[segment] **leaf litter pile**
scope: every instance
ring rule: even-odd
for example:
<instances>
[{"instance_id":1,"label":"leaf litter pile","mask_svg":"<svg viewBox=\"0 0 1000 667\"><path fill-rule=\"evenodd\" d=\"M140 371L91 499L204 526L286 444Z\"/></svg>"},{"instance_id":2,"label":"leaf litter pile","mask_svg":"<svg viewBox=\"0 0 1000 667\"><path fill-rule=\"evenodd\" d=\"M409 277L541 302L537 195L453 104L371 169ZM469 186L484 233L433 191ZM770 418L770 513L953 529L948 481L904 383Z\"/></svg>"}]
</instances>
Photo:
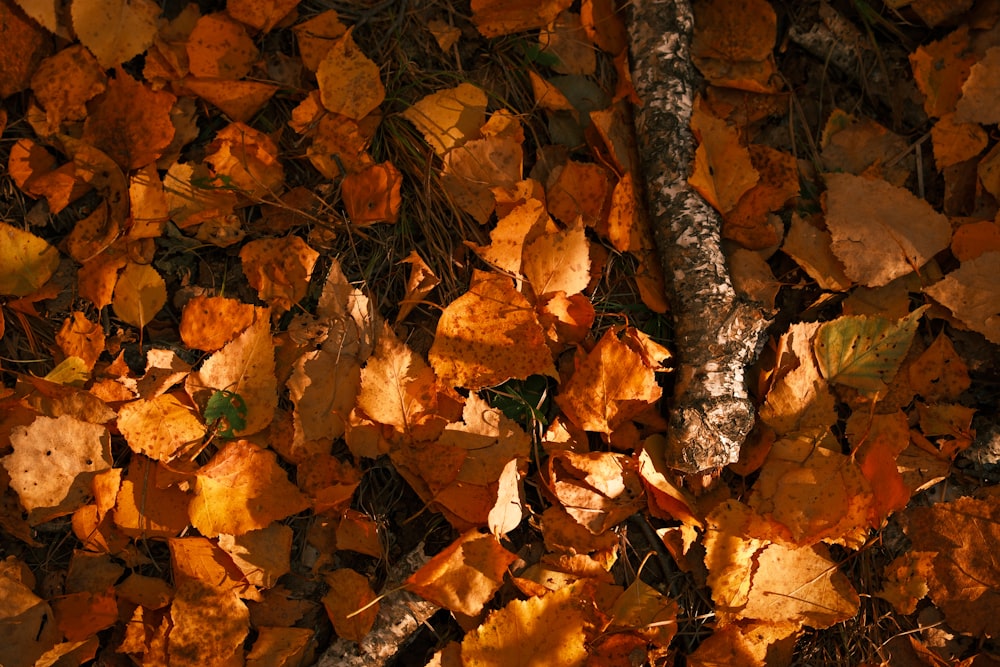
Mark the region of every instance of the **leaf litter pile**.
<instances>
[{"instance_id":1,"label":"leaf litter pile","mask_svg":"<svg viewBox=\"0 0 1000 667\"><path fill-rule=\"evenodd\" d=\"M996 345L1000 343L1000 104L1000 8L992 2L907 0L774 6L763 0L705 0L694 4L693 60L704 79L691 116L698 147L690 183L719 213L736 289L773 315L770 341L748 375L759 418L737 464L683 476L664 465L665 391L672 385L670 303L646 216L635 147L626 22L611 0L503 2L174 2L82 0L56 4L0 0L0 157L4 166L0 196L0 528L0 663L5 665L310 665L339 642L359 656L377 636L387 654L368 665L571 665L998 664L1000 624L1000 466ZM390 600L403 594L438 612L415 638L380 634Z\"/></svg>"}]
</instances>

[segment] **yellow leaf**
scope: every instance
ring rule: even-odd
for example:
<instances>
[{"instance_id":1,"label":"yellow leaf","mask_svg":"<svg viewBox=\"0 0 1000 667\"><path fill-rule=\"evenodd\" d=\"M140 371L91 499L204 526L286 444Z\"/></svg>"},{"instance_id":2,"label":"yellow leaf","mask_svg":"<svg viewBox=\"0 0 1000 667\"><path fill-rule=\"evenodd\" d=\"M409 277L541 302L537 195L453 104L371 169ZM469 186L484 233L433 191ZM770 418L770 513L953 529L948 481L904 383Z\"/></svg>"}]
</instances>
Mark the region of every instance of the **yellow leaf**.
<instances>
[{"instance_id":1,"label":"yellow leaf","mask_svg":"<svg viewBox=\"0 0 1000 667\"><path fill-rule=\"evenodd\" d=\"M658 401L662 394L662 389L656 382L653 369L646 365L641 355L619 340L616 329L609 329L590 353L582 359L570 380L564 386L556 401L570 420L585 430L609 434L616 428L639 414Z\"/></svg>"},{"instance_id":2,"label":"yellow leaf","mask_svg":"<svg viewBox=\"0 0 1000 667\"><path fill-rule=\"evenodd\" d=\"M487 103L486 94L478 87L468 83L463 83L453 88L441 90L423 98L400 114L415 125L424 135L427 142L440 157L453 148L476 136L485 119L485 110Z\"/></svg>"},{"instance_id":3,"label":"yellow leaf","mask_svg":"<svg viewBox=\"0 0 1000 667\"><path fill-rule=\"evenodd\" d=\"M379 66L368 58L358 47L349 29L330 49L317 68L316 74L323 106L328 110L355 120L359 120L373 111L381 104L385 96L385 91L379 75Z\"/></svg>"},{"instance_id":4,"label":"yellow leaf","mask_svg":"<svg viewBox=\"0 0 1000 667\"><path fill-rule=\"evenodd\" d=\"M93 53L104 69L108 69L132 59L152 45L157 31L161 10L158 4L149 0L75 0L71 5L73 29L81 43Z\"/></svg>"},{"instance_id":5,"label":"yellow leaf","mask_svg":"<svg viewBox=\"0 0 1000 667\"><path fill-rule=\"evenodd\" d=\"M493 535L483 535L472 529L460 537L413 574L405 583L407 589L434 603L453 611L471 616L478 614L501 586L507 568L516 560L516 556L502 547Z\"/></svg>"},{"instance_id":6,"label":"yellow leaf","mask_svg":"<svg viewBox=\"0 0 1000 667\"><path fill-rule=\"evenodd\" d=\"M166 284L155 268L148 264L139 264L129 261L119 276L112 298L112 305L117 316L127 323L141 328L146 326L156 315L165 304L167 299Z\"/></svg>"},{"instance_id":7,"label":"yellow leaf","mask_svg":"<svg viewBox=\"0 0 1000 667\"><path fill-rule=\"evenodd\" d=\"M156 460L168 462L188 448L192 448L200 443L206 432L205 426L190 404L185 405L173 394L163 394L150 400L141 399L123 405L118 412L117 426L132 450Z\"/></svg>"},{"instance_id":8,"label":"yellow leaf","mask_svg":"<svg viewBox=\"0 0 1000 667\"><path fill-rule=\"evenodd\" d=\"M544 234L525 246L523 270L536 296L556 292L563 292L567 297L581 292L590 282L590 268L589 243L585 235L583 224L578 220L567 229L551 234Z\"/></svg>"},{"instance_id":9,"label":"yellow leaf","mask_svg":"<svg viewBox=\"0 0 1000 667\"><path fill-rule=\"evenodd\" d=\"M42 239L30 233L12 226L4 222L0 222L0 294L19 296L25 296L40 288L54 274L59 262L59 252Z\"/></svg>"},{"instance_id":10,"label":"yellow leaf","mask_svg":"<svg viewBox=\"0 0 1000 667\"><path fill-rule=\"evenodd\" d=\"M586 635L590 623L580 598L582 584L573 584L552 592L542 597L533 597L527 600L514 600L501 609L490 614L484 623L466 635L462 643L462 663L467 667L506 667L514 665L545 665L549 667L580 667L587 661Z\"/></svg>"},{"instance_id":11,"label":"yellow leaf","mask_svg":"<svg viewBox=\"0 0 1000 667\"><path fill-rule=\"evenodd\" d=\"M73 512L86 503L91 491L91 481L95 474L111 467L110 435L105 427L63 415L55 419L43 416L37 417L30 425L15 427L9 438L14 451L0 460L10 476L12 489L17 493L23 507L29 511L29 522L35 524Z\"/></svg>"},{"instance_id":12,"label":"yellow leaf","mask_svg":"<svg viewBox=\"0 0 1000 667\"><path fill-rule=\"evenodd\" d=\"M307 498L289 481L286 473L277 463L275 453L241 440L228 444L197 472L194 489L195 495L189 509L192 524L206 537L215 537L222 533L238 536L266 527L270 523L300 512L309 506Z\"/></svg>"}]
</instances>

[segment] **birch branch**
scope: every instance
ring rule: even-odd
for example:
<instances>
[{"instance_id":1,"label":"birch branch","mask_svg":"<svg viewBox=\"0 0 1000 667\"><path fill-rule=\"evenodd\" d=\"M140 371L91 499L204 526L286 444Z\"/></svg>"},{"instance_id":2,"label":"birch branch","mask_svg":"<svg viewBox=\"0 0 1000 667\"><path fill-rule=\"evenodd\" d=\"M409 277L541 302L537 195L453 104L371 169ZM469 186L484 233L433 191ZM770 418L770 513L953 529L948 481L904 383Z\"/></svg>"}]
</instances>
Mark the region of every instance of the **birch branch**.
<instances>
[{"instance_id":1,"label":"birch branch","mask_svg":"<svg viewBox=\"0 0 1000 667\"><path fill-rule=\"evenodd\" d=\"M754 423L755 409L745 386L745 367L755 360L769 323L759 308L742 300L734 291L721 245L721 217L688 184L695 146L690 124L697 75L688 53L694 18L688 0L633 0L629 26L633 82L643 106L636 108L636 133L645 179L647 203L673 314L678 367L669 420L667 464L689 473L723 466L738 460L741 446Z\"/></svg>"}]
</instances>

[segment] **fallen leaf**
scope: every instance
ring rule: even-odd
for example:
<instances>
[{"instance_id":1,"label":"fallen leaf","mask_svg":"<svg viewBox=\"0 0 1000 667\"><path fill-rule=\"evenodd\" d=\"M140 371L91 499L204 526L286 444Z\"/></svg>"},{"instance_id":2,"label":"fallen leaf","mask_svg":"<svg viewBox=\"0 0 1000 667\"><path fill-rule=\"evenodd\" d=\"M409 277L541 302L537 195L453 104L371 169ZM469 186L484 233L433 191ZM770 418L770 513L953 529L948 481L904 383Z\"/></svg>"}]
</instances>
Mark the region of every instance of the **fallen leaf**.
<instances>
[{"instance_id":1,"label":"fallen leaf","mask_svg":"<svg viewBox=\"0 0 1000 667\"><path fill-rule=\"evenodd\" d=\"M500 587L508 567L516 560L516 556L503 548L493 535L484 535L474 530L465 533L429 561L406 580L405 585L408 590L436 604L452 611L471 616L477 615Z\"/></svg>"},{"instance_id":2,"label":"fallen leaf","mask_svg":"<svg viewBox=\"0 0 1000 667\"><path fill-rule=\"evenodd\" d=\"M290 526L274 522L258 530L253 530L238 536L223 534L218 535L218 546L232 557L234 563L243 573L250 584L262 588L272 588L280 577L288 573L291 567L290 561L293 535Z\"/></svg>"},{"instance_id":3,"label":"fallen leaf","mask_svg":"<svg viewBox=\"0 0 1000 667\"><path fill-rule=\"evenodd\" d=\"M944 279L924 289L927 294L946 307L969 328L981 334L994 343L1000 343L1000 302L997 298L997 284L995 278L1000 270L1000 251L990 251L970 260L962 262L959 268L947 274Z\"/></svg>"},{"instance_id":4,"label":"fallen leaf","mask_svg":"<svg viewBox=\"0 0 1000 667\"><path fill-rule=\"evenodd\" d=\"M859 599L846 576L840 572L824 546L791 547L771 541L767 522L737 501L729 500L718 506L707 518L708 526L705 537L705 564L709 572L708 581L720 613L737 618L765 620L769 623L791 623L798 627L824 628L851 617L858 611Z\"/></svg>"},{"instance_id":5,"label":"fallen leaf","mask_svg":"<svg viewBox=\"0 0 1000 667\"><path fill-rule=\"evenodd\" d=\"M854 461L839 452L839 445L828 430L817 429L778 439L772 446L750 495L749 504L760 514L789 529L791 539L798 545L809 546L821 541L858 548L865 542L871 522L873 497L870 484Z\"/></svg>"},{"instance_id":6,"label":"fallen leaf","mask_svg":"<svg viewBox=\"0 0 1000 667\"><path fill-rule=\"evenodd\" d=\"M323 59L329 52L331 48L347 31L347 27L339 19L337 12L331 9L317 14L308 20L297 24L292 28L296 35L301 59L305 67L310 71L315 72Z\"/></svg>"},{"instance_id":7,"label":"fallen leaf","mask_svg":"<svg viewBox=\"0 0 1000 667\"><path fill-rule=\"evenodd\" d=\"M577 222L558 232L542 235L530 243L526 243L523 252L523 271L536 297L555 292L561 292L568 297L577 294L585 289L590 281L590 267L589 244L582 224L578 218Z\"/></svg>"},{"instance_id":8,"label":"fallen leaf","mask_svg":"<svg viewBox=\"0 0 1000 667\"><path fill-rule=\"evenodd\" d=\"M375 352L361 372L361 387L356 405L374 421L391 426L397 431L413 438L420 434L422 426L428 421L433 421L437 407L437 385L434 371L406 345L399 341L386 325L379 336Z\"/></svg>"},{"instance_id":9,"label":"fallen leaf","mask_svg":"<svg viewBox=\"0 0 1000 667\"><path fill-rule=\"evenodd\" d=\"M915 82L924 96L924 108L929 117L940 117L955 110L956 105L975 58L969 48L969 27L962 24L959 28L939 40L923 45L919 45L909 57Z\"/></svg>"},{"instance_id":10,"label":"fallen leaf","mask_svg":"<svg viewBox=\"0 0 1000 667\"><path fill-rule=\"evenodd\" d=\"M243 436L259 432L271 424L278 401L276 378L274 372L274 346L271 334L267 309L257 307L255 321L234 339L208 358L197 372L190 374L185 383L186 391L198 405L205 405L214 391L225 390L240 396L247 409L246 426L233 432L235 436Z\"/></svg>"},{"instance_id":11,"label":"fallen leaf","mask_svg":"<svg viewBox=\"0 0 1000 667\"><path fill-rule=\"evenodd\" d=\"M366 577L348 568L340 568L325 574L325 579L331 590L322 600L325 608L337 634L345 639L360 643L373 625L379 610L379 605Z\"/></svg>"},{"instance_id":12,"label":"fallen leaf","mask_svg":"<svg viewBox=\"0 0 1000 667\"><path fill-rule=\"evenodd\" d=\"M414 124L424 135L427 142L439 156L477 136L480 128L484 124L487 98L481 88L468 83L462 83L455 87L438 91L419 100L401 113L402 117Z\"/></svg>"},{"instance_id":13,"label":"fallen leaf","mask_svg":"<svg viewBox=\"0 0 1000 667\"><path fill-rule=\"evenodd\" d=\"M634 461L622 454L595 452L579 454L569 451L555 452L549 459L547 474L549 488L569 515L595 535L600 534L612 528L640 509L646 503L641 482Z\"/></svg>"},{"instance_id":14,"label":"fallen leaf","mask_svg":"<svg viewBox=\"0 0 1000 667\"><path fill-rule=\"evenodd\" d=\"M565 74L593 75L596 69L596 54L588 34L585 30L579 14L569 11L563 11L553 21L539 32L539 42L542 52L554 56L556 60L552 67L554 71Z\"/></svg>"},{"instance_id":15,"label":"fallen leaf","mask_svg":"<svg viewBox=\"0 0 1000 667\"><path fill-rule=\"evenodd\" d=\"M968 77L962 86L962 93L955 106L955 119L959 122L970 122L991 125L1000 122L1000 117L993 102L1000 93L1000 46L987 49L983 58L971 66Z\"/></svg>"},{"instance_id":16,"label":"fallen leaf","mask_svg":"<svg viewBox=\"0 0 1000 667\"><path fill-rule=\"evenodd\" d=\"M207 296L197 295L185 304L179 327L181 338L188 347L210 352L219 350L250 326L254 319L254 307L235 299L219 296Z\"/></svg>"},{"instance_id":17,"label":"fallen leaf","mask_svg":"<svg viewBox=\"0 0 1000 667\"><path fill-rule=\"evenodd\" d=\"M53 276L59 264L59 252L45 241L31 233L10 225L5 222L0 222L0 277L0 294L16 296L25 296L37 290Z\"/></svg>"},{"instance_id":18,"label":"fallen leaf","mask_svg":"<svg viewBox=\"0 0 1000 667\"><path fill-rule=\"evenodd\" d=\"M657 384L653 368L647 366L642 356L633 350L618 338L618 330L613 328L608 330L590 353L581 358L569 382L565 383L556 401L570 420L584 430L610 434L618 427L637 416L659 400L663 389Z\"/></svg>"},{"instance_id":19,"label":"fallen leaf","mask_svg":"<svg viewBox=\"0 0 1000 667\"><path fill-rule=\"evenodd\" d=\"M354 225L361 227L380 222L393 223L397 221L402 200L400 193L402 174L389 162L369 166L362 170L348 174L341 183L341 196L350 221Z\"/></svg>"},{"instance_id":20,"label":"fallen leaf","mask_svg":"<svg viewBox=\"0 0 1000 667\"><path fill-rule=\"evenodd\" d=\"M168 462L189 449L196 449L206 434L206 428L193 406L181 402L174 394L163 394L149 400L140 399L123 405L118 412L117 427L133 451L159 461Z\"/></svg>"},{"instance_id":21,"label":"fallen leaf","mask_svg":"<svg viewBox=\"0 0 1000 667\"><path fill-rule=\"evenodd\" d=\"M572 4L571 0L482 0L473 0L471 7L473 13L472 20L481 34L487 37L494 37L543 27L551 22Z\"/></svg>"},{"instance_id":22,"label":"fallen leaf","mask_svg":"<svg viewBox=\"0 0 1000 667\"><path fill-rule=\"evenodd\" d=\"M123 321L141 329L151 322L167 302L166 283L152 265L128 262L119 275L111 302L117 316Z\"/></svg>"},{"instance_id":23,"label":"fallen leaf","mask_svg":"<svg viewBox=\"0 0 1000 667\"><path fill-rule=\"evenodd\" d=\"M758 183L760 176L752 164L748 150L741 142L736 129L710 114L700 100L695 106L691 120L691 128L698 140L693 170L688 182L704 199L721 213L726 213L734 208L744 194Z\"/></svg>"},{"instance_id":24,"label":"fallen leaf","mask_svg":"<svg viewBox=\"0 0 1000 667\"><path fill-rule=\"evenodd\" d=\"M240 440L228 444L196 473L194 488L195 495L189 507L191 522L203 536L215 537L222 533L240 536L250 531L264 528L273 521L280 520L306 509L309 505L308 501L288 479L284 470L278 466L274 453L260 448L246 441Z\"/></svg>"},{"instance_id":25,"label":"fallen leaf","mask_svg":"<svg viewBox=\"0 0 1000 667\"><path fill-rule=\"evenodd\" d=\"M201 16L197 21L187 40L186 49L191 74L197 77L216 78L230 80L240 79L248 74L259 55L257 48L252 39L248 36L244 27L224 13L220 12Z\"/></svg>"},{"instance_id":26,"label":"fallen leaf","mask_svg":"<svg viewBox=\"0 0 1000 667\"><path fill-rule=\"evenodd\" d=\"M507 276L476 271L467 292L446 307L439 320L433 344L428 354L430 362L443 385L474 389L497 385L512 378L525 379L531 375L556 375L551 354L545 342L545 335L531 306L523 296L515 290L511 280Z\"/></svg>"},{"instance_id":27,"label":"fallen leaf","mask_svg":"<svg viewBox=\"0 0 1000 667\"><path fill-rule=\"evenodd\" d=\"M90 0L86 2L73 2L70 8L74 31L78 39L93 53L104 69L109 69L130 60L144 51L153 43L161 13L160 6L150 0Z\"/></svg>"},{"instance_id":28,"label":"fallen leaf","mask_svg":"<svg viewBox=\"0 0 1000 667\"><path fill-rule=\"evenodd\" d=\"M174 139L175 129L170 117L170 112L177 98L168 91L156 90L133 78L119 67L115 77L108 82L106 90L91 102L83 131L82 139L104 152L126 171L146 166L158 159Z\"/></svg>"},{"instance_id":29,"label":"fallen leaf","mask_svg":"<svg viewBox=\"0 0 1000 667\"><path fill-rule=\"evenodd\" d=\"M256 0L234 0L227 3L226 10L229 15L241 22L265 33L272 29L294 10L300 0L267 0L263 2Z\"/></svg>"},{"instance_id":30,"label":"fallen leaf","mask_svg":"<svg viewBox=\"0 0 1000 667\"><path fill-rule=\"evenodd\" d=\"M926 575L931 599L944 613L949 625L957 631L976 636L996 637L1000 632L1000 619L995 612L1000 604L1000 570L991 554L991 545L1000 540L1000 512L995 498L982 500L966 497L950 502L942 502L929 507L916 507L906 512L905 531L912 541L914 551L934 553L932 565Z\"/></svg>"},{"instance_id":31,"label":"fallen leaf","mask_svg":"<svg viewBox=\"0 0 1000 667\"><path fill-rule=\"evenodd\" d=\"M289 310L297 304L305 297L316 261L320 254L298 236L290 235L279 238L262 238L245 243L240 251L240 257L246 277L252 287L257 290L259 297L266 302L278 313Z\"/></svg>"},{"instance_id":32,"label":"fallen leaf","mask_svg":"<svg viewBox=\"0 0 1000 667\"><path fill-rule=\"evenodd\" d=\"M867 394L874 394L886 391L888 383L894 378L910 346L920 319L928 306L922 306L897 322L882 317L854 316L845 316L819 326L814 338L814 350L820 371L828 381L853 387Z\"/></svg>"},{"instance_id":33,"label":"fallen leaf","mask_svg":"<svg viewBox=\"0 0 1000 667\"><path fill-rule=\"evenodd\" d=\"M85 422L67 415L54 418L39 415L29 426L16 426L9 437L14 451L0 460L11 479L11 487L17 494L23 507L29 512L29 522L33 525L71 513L86 503L91 493L91 480L96 473L111 467L110 435L104 426Z\"/></svg>"},{"instance_id":34,"label":"fallen leaf","mask_svg":"<svg viewBox=\"0 0 1000 667\"><path fill-rule=\"evenodd\" d=\"M318 66L316 72L322 105L328 110L355 120L359 120L380 106L385 96L385 90L380 77L379 66L367 57L356 44L350 29L333 44Z\"/></svg>"},{"instance_id":35,"label":"fallen leaf","mask_svg":"<svg viewBox=\"0 0 1000 667\"><path fill-rule=\"evenodd\" d=\"M243 644L249 631L249 612L244 602L238 598L236 592L215 586L200 580L186 579L178 582L170 611L171 626L168 646L169 664L181 667L221 667L234 664L234 658L243 658Z\"/></svg>"},{"instance_id":36,"label":"fallen leaf","mask_svg":"<svg viewBox=\"0 0 1000 667\"><path fill-rule=\"evenodd\" d=\"M282 164L278 157L279 150L276 142L267 135L241 122L237 122L220 129L208 149L203 161L211 166L213 175L228 188L234 188L249 199L273 198L279 195L284 186L285 176Z\"/></svg>"},{"instance_id":37,"label":"fallen leaf","mask_svg":"<svg viewBox=\"0 0 1000 667\"><path fill-rule=\"evenodd\" d=\"M462 642L462 664L480 667L500 667L512 665L547 665L562 667L582 667L588 658L586 643L587 631L592 627L592 621L581 602L581 589L586 585L581 583L563 587L544 596L512 601L502 608L491 613L481 625L466 634Z\"/></svg>"},{"instance_id":38,"label":"fallen leaf","mask_svg":"<svg viewBox=\"0 0 1000 667\"><path fill-rule=\"evenodd\" d=\"M173 538L189 527L188 510L191 495L179 489L169 470L140 454L132 458L127 475L122 481L117 496L113 518L116 526L126 535L143 539L160 538Z\"/></svg>"},{"instance_id":39,"label":"fallen leaf","mask_svg":"<svg viewBox=\"0 0 1000 667\"><path fill-rule=\"evenodd\" d=\"M842 173L826 174L826 222L833 239L832 250L844 266L846 275L856 282L871 287L886 285L896 278L920 269L936 254L950 245L951 227L946 217L936 211L925 201L916 197L908 191L891 185L885 181Z\"/></svg>"},{"instance_id":40,"label":"fallen leaf","mask_svg":"<svg viewBox=\"0 0 1000 667\"><path fill-rule=\"evenodd\" d=\"M31 77L31 86L38 102L45 109L46 121L55 132L63 122L84 120L88 114L86 103L106 89L107 78L101 66L91 53L81 45L71 45L41 61Z\"/></svg>"}]
</instances>

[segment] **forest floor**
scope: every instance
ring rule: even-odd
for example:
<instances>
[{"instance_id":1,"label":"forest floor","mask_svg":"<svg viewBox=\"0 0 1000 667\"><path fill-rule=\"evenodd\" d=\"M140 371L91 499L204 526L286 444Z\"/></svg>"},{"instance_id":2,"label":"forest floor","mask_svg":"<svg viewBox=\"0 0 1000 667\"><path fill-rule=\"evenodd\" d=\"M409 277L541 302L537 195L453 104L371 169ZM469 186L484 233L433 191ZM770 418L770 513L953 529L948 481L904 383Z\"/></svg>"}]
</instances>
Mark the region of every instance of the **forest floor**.
<instances>
[{"instance_id":1,"label":"forest floor","mask_svg":"<svg viewBox=\"0 0 1000 667\"><path fill-rule=\"evenodd\" d=\"M57 657L74 664L311 664L338 638L361 641L375 622L373 601L409 554L437 556L405 585L441 609L378 664L992 665L997 662L1000 524L1000 313L996 84L1000 71L997 3L808 3L720 0L697 3L696 63L706 78L692 123L703 148L692 183L719 210L736 289L772 316L769 341L747 379L761 416L738 464L685 476L662 466L665 417L673 387L671 305L638 203L624 21L609 2L478 3L330 0L274 3L274 16L241 2L165 3L164 19L135 54L116 54L81 17L26 20L14 0L0 0L0 22L15 35L26 73L0 76L0 215L10 246L0 250L0 489L0 595L17 600L17 614L0 612L0 634L31 626L0 658L6 667Z\"/></svg>"}]
</instances>

